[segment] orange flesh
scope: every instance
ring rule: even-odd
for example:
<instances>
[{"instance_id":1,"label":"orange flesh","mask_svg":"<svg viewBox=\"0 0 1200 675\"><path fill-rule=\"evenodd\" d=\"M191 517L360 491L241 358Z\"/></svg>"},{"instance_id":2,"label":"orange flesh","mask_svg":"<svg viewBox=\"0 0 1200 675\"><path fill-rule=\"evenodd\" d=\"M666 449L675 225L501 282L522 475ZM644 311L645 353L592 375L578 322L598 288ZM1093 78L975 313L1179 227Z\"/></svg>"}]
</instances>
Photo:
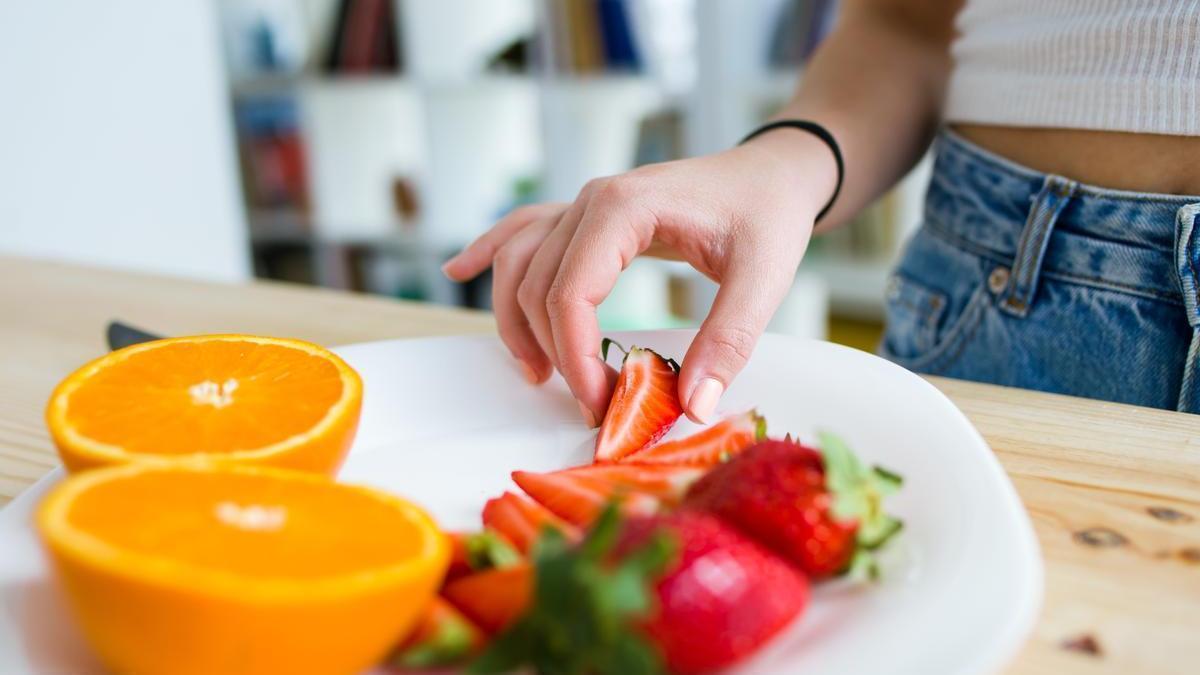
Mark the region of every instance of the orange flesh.
<instances>
[{"instance_id":1,"label":"orange flesh","mask_svg":"<svg viewBox=\"0 0 1200 675\"><path fill-rule=\"evenodd\" d=\"M395 564L420 553L422 536L416 525L390 506L368 495L324 482L286 482L259 475L152 472L96 485L77 496L66 516L70 525L122 550L249 577L280 579L306 579L358 572L367 568Z\"/></svg>"},{"instance_id":2,"label":"orange flesh","mask_svg":"<svg viewBox=\"0 0 1200 675\"><path fill-rule=\"evenodd\" d=\"M338 369L327 360L286 346L240 341L213 340L193 343L179 343L137 353L96 373L69 397L66 421L85 437L121 447L128 452L154 454L217 453L262 448L309 430L321 420L342 396L343 384Z\"/></svg>"}]
</instances>

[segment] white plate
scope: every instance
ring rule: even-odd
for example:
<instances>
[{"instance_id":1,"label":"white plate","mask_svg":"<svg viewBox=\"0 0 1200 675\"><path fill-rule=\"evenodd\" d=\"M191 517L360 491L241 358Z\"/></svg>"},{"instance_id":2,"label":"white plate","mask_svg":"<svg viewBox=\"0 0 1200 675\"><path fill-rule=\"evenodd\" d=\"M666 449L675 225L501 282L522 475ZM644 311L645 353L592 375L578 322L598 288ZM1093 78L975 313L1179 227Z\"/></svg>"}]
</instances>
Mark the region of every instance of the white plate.
<instances>
[{"instance_id":1,"label":"white plate","mask_svg":"<svg viewBox=\"0 0 1200 675\"><path fill-rule=\"evenodd\" d=\"M1016 653L1032 629L1042 596L1042 567L1031 525L1010 483L984 441L959 410L931 385L897 366L862 352L826 343L766 335L751 362L722 400L722 409L733 413L756 405L774 435L789 431L810 438L816 428L838 432L864 458L904 474L906 486L890 505L907 526L884 554L885 581L873 587L836 582L819 587L803 618L737 671L741 673L985 673L997 671ZM558 378L540 389L525 385L496 338L456 337L361 344L337 349L365 378L365 400L360 432L340 477L397 492L425 505L447 528L475 528L483 501L511 486L507 473L514 469L546 470L589 461L592 435L579 420L577 408ZM0 511L0 673L86 672L94 666L62 610L28 524L34 502L60 474L56 472ZM693 334L689 330L615 335L622 341L681 356ZM694 427L684 420L671 433L680 436Z\"/></svg>"}]
</instances>

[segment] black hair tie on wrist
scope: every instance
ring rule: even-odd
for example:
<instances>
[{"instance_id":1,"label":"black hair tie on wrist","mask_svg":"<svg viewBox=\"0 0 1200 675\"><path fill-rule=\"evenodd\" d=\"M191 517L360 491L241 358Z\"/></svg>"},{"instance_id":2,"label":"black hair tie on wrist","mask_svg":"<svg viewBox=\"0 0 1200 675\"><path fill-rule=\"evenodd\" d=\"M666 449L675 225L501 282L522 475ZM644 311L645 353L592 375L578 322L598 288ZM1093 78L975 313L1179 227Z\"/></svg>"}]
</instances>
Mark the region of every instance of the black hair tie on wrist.
<instances>
[{"instance_id":1,"label":"black hair tie on wrist","mask_svg":"<svg viewBox=\"0 0 1200 675\"><path fill-rule=\"evenodd\" d=\"M818 214L815 221L819 222L833 206L840 192L844 177L844 163L840 148L834 137L826 128L819 124L808 120L794 119L785 119L768 123L754 130L740 141L739 145L743 144L760 135L779 128L795 128L809 133L817 137L828 146L834 157L837 170L837 179L834 190L827 203Z\"/></svg>"}]
</instances>

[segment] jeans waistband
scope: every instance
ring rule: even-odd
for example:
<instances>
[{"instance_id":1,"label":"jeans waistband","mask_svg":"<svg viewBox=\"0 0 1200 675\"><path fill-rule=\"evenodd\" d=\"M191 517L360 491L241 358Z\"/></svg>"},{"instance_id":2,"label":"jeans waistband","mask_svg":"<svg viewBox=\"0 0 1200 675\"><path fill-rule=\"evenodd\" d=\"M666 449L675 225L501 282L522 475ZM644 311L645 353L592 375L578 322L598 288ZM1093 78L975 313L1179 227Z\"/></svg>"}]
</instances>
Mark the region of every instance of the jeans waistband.
<instances>
[{"instance_id":1,"label":"jeans waistband","mask_svg":"<svg viewBox=\"0 0 1200 675\"><path fill-rule=\"evenodd\" d=\"M1063 201L1055 214L1041 267L1042 273L1178 301L1180 297L1180 283L1176 268L1175 244L1185 218L1190 226L1200 214L1200 196L1179 196L1104 189L1037 172L980 148L947 129L937 139L935 166L926 201L926 226L965 248L1003 263L1014 259L1027 222L1032 222L1031 207L1049 185L1058 190Z\"/></svg>"}]
</instances>

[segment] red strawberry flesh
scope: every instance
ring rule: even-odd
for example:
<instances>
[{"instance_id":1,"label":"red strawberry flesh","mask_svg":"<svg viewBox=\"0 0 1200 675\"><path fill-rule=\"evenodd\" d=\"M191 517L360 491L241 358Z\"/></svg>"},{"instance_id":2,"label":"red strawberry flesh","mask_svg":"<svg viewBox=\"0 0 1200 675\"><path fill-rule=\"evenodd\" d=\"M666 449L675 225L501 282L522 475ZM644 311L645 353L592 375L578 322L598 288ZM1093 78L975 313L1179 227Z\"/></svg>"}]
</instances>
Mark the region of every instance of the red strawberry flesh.
<instances>
[{"instance_id":1,"label":"red strawberry flesh","mask_svg":"<svg viewBox=\"0 0 1200 675\"><path fill-rule=\"evenodd\" d=\"M534 542L545 527L554 527L573 539L579 536L578 530L567 523L544 507L524 496L511 492L506 492L499 497L493 498L486 503L482 513L482 519L485 526L501 533L522 553L527 553Z\"/></svg>"},{"instance_id":2,"label":"red strawberry flesh","mask_svg":"<svg viewBox=\"0 0 1200 675\"><path fill-rule=\"evenodd\" d=\"M655 513L663 506L677 504L690 485L701 477L703 469L693 467L614 465L581 466L548 473L517 471L512 475L514 481L531 497L550 511L571 523L585 526L591 524L610 499L616 499L626 515Z\"/></svg>"},{"instance_id":3,"label":"red strawberry flesh","mask_svg":"<svg viewBox=\"0 0 1200 675\"><path fill-rule=\"evenodd\" d=\"M747 412L731 416L699 432L683 438L666 441L647 447L623 458L622 462L645 464L677 464L710 467L727 460L763 438L765 434L765 420L752 410Z\"/></svg>"},{"instance_id":4,"label":"red strawberry flesh","mask_svg":"<svg viewBox=\"0 0 1200 675\"><path fill-rule=\"evenodd\" d=\"M595 459L598 463L616 461L658 440L670 429L683 413L677 394L678 378L676 365L649 349L634 347L626 355L607 411L596 438Z\"/></svg>"},{"instance_id":5,"label":"red strawberry flesh","mask_svg":"<svg viewBox=\"0 0 1200 675\"><path fill-rule=\"evenodd\" d=\"M490 633L499 632L518 619L528 606L533 586L533 570L527 563L510 567L490 569L453 580L444 587L442 595L479 626Z\"/></svg>"}]
</instances>

